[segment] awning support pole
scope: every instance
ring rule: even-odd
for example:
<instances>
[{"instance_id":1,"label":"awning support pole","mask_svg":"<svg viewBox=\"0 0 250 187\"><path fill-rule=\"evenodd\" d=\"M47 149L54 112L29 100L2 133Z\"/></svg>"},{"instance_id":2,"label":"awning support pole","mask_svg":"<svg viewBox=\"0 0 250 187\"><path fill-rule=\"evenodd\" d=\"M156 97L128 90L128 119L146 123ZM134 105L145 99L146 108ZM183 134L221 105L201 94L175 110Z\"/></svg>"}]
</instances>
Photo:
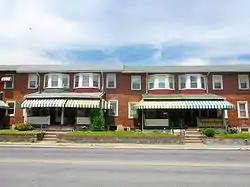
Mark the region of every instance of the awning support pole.
<instances>
[{"instance_id":1,"label":"awning support pole","mask_svg":"<svg viewBox=\"0 0 250 187\"><path fill-rule=\"evenodd\" d=\"M223 127L226 128L226 124L225 115L225 110L222 110L222 115Z\"/></svg>"},{"instance_id":2,"label":"awning support pole","mask_svg":"<svg viewBox=\"0 0 250 187\"><path fill-rule=\"evenodd\" d=\"M141 127L141 131L145 130L144 129L144 112L142 108L141 112L142 110L141 119L142 117Z\"/></svg>"},{"instance_id":3,"label":"awning support pole","mask_svg":"<svg viewBox=\"0 0 250 187\"><path fill-rule=\"evenodd\" d=\"M64 109L66 108L62 107L61 110L62 108L61 113L61 125L65 124L64 123Z\"/></svg>"}]
</instances>

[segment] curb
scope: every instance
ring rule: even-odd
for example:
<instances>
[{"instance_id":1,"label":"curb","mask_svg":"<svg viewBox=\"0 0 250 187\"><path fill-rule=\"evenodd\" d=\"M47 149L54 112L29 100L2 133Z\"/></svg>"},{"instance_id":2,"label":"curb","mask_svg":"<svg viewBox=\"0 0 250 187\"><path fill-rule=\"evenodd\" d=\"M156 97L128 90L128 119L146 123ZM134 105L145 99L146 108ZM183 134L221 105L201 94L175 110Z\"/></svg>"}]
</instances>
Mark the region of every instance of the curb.
<instances>
[{"instance_id":1,"label":"curb","mask_svg":"<svg viewBox=\"0 0 250 187\"><path fill-rule=\"evenodd\" d=\"M147 149L170 150L214 150L233 151L250 151L250 147L194 147L188 146L184 147L166 146L127 146L107 145L62 145L58 144L54 145L50 144L51 145L37 144L0 144L0 147L15 147L38 148L83 148L96 149L100 148L105 149Z\"/></svg>"}]
</instances>

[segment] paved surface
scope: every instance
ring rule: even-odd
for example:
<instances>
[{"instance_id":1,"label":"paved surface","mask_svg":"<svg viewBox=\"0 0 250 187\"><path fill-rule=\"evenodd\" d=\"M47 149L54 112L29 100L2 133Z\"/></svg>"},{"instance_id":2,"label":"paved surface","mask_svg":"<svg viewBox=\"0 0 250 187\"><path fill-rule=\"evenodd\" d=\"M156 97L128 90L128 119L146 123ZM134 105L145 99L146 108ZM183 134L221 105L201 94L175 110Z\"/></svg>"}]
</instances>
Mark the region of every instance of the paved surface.
<instances>
[{"instance_id":1,"label":"paved surface","mask_svg":"<svg viewBox=\"0 0 250 187\"><path fill-rule=\"evenodd\" d=\"M168 186L173 187L233 187L237 186L242 187L249 187L250 183L250 151L235 151L229 150L225 151L217 150L174 150L124 149L100 148L96 149L86 148L41 148L7 147L0 147L0 186L7 187L52 187L56 186L61 187L78 187L82 186L93 187L117 187L164 187Z\"/></svg>"}]
</instances>

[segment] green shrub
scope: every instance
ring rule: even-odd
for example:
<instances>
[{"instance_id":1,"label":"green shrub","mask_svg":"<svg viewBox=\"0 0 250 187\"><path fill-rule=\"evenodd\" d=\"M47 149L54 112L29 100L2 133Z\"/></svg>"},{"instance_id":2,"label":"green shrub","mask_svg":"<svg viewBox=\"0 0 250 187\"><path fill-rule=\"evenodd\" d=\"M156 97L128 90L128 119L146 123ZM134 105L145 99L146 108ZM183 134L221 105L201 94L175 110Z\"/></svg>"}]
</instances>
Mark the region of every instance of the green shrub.
<instances>
[{"instance_id":1,"label":"green shrub","mask_svg":"<svg viewBox=\"0 0 250 187\"><path fill-rule=\"evenodd\" d=\"M228 133L231 134L238 134L238 129L236 128L230 128Z\"/></svg>"},{"instance_id":2,"label":"green shrub","mask_svg":"<svg viewBox=\"0 0 250 187\"><path fill-rule=\"evenodd\" d=\"M214 137L216 132L215 129L211 128L207 128L203 130L203 134L207 136L208 137Z\"/></svg>"},{"instance_id":3,"label":"green shrub","mask_svg":"<svg viewBox=\"0 0 250 187\"><path fill-rule=\"evenodd\" d=\"M91 113L91 121L90 130L93 131L104 131L105 129L105 123L103 111L100 109L93 109Z\"/></svg>"},{"instance_id":4,"label":"green shrub","mask_svg":"<svg viewBox=\"0 0 250 187\"><path fill-rule=\"evenodd\" d=\"M33 129L32 125L23 123L18 123L14 125L14 129L20 131L28 131L33 130Z\"/></svg>"}]
</instances>

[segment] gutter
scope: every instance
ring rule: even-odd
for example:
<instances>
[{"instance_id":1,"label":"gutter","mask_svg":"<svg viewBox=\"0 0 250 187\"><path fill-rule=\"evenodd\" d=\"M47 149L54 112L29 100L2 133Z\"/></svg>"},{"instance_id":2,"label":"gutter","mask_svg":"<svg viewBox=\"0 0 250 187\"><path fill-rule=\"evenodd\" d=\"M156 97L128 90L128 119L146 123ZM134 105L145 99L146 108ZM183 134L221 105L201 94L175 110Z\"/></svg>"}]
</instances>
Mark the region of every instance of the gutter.
<instances>
[{"instance_id":1,"label":"gutter","mask_svg":"<svg viewBox=\"0 0 250 187\"><path fill-rule=\"evenodd\" d=\"M146 72L146 94L148 94L148 72Z\"/></svg>"}]
</instances>

